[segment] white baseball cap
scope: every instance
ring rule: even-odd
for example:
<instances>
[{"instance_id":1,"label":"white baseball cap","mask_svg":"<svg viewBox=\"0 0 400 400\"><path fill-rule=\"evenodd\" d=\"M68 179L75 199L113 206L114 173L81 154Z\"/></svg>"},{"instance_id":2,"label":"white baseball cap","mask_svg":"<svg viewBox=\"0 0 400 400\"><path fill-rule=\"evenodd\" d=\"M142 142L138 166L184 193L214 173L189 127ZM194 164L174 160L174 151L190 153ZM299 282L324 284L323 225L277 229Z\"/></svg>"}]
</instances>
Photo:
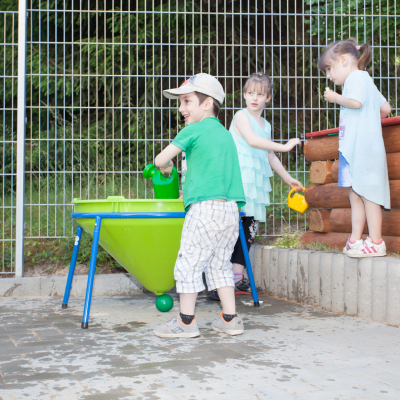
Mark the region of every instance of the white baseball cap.
<instances>
[{"instance_id":1,"label":"white baseball cap","mask_svg":"<svg viewBox=\"0 0 400 400\"><path fill-rule=\"evenodd\" d=\"M204 94L213 98L217 100L221 104L223 103L225 96L224 90L222 86L218 80L214 77L208 74L204 73L199 73L186 80L179 88L164 90L163 93L167 98L172 99L179 99L179 95L191 93L195 91Z\"/></svg>"}]
</instances>

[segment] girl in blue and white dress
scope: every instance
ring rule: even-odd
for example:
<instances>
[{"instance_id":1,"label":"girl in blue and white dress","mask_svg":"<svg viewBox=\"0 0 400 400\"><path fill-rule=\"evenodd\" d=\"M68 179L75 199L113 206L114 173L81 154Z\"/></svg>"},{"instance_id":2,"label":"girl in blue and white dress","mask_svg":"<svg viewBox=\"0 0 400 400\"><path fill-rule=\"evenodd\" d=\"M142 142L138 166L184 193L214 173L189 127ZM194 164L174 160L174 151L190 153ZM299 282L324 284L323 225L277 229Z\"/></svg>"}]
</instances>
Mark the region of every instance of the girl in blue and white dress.
<instances>
[{"instance_id":1,"label":"girl in blue and white dress","mask_svg":"<svg viewBox=\"0 0 400 400\"><path fill-rule=\"evenodd\" d=\"M285 144L279 144L271 141L271 125L261 116L265 106L272 99L272 81L265 73L254 73L247 80L243 89L243 94L246 104L246 108L239 111L235 114L229 129L236 144L245 196L246 204L241 210L247 214L242 219L248 250L257 232L258 222L266 222L266 208L270 203L269 193L272 189L270 182L272 170L276 173L292 188L303 188L303 184L289 175L274 152L287 152L297 145L301 145L300 138L291 139ZM233 266L236 294L251 293L249 282L243 278L243 274L245 263L244 256L239 237L231 259ZM211 298L218 300L218 293L210 292Z\"/></svg>"},{"instance_id":2,"label":"girl in blue and white dress","mask_svg":"<svg viewBox=\"0 0 400 400\"><path fill-rule=\"evenodd\" d=\"M327 77L337 85L343 85L341 95L327 88L324 94L326 101L340 105L339 134L339 174L338 187L349 187L349 196L351 207L352 233L342 252L352 257L386 256L386 245L382 238L382 213L381 206L390 210L390 197L387 165L385 148L382 135L381 119L387 117L391 110L390 105L378 90L369 74L365 69L372 59L372 52L368 43L358 46L354 39L330 43L318 61L318 67L327 73ZM368 224L369 236L365 241L361 239L366 220Z\"/></svg>"}]
</instances>

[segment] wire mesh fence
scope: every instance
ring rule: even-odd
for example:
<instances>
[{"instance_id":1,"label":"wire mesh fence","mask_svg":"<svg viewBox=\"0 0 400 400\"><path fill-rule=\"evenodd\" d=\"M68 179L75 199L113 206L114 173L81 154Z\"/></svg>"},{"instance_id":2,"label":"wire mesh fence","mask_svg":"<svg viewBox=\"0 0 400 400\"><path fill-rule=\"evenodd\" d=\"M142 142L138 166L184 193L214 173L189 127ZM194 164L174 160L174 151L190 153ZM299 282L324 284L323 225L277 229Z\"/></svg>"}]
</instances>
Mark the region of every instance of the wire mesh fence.
<instances>
[{"instance_id":1,"label":"wire mesh fence","mask_svg":"<svg viewBox=\"0 0 400 400\"><path fill-rule=\"evenodd\" d=\"M16 159L17 127L16 123L17 119L17 103L15 94L17 89L17 73L18 11L12 11L4 12L0 11L0 68L1 72L0 89L0 190L1 211L0 236L1 265L0 273L7 275L13 271L15 248L16 192Z\"/></svg>"},{"instance_id":2,"label":"wire mesh fence","mask_svg":"<svg viewBox=\"0 0 400 400\"><path fill-rule=\"evenodd\" d=\"M210 73L219 79L226 91L226 100L220 115L221 122L228 128L235 112L244 107L241 89L250 73L261 71L272 77L274 86L272 99L263 115L272 125L273 140L282 143L311 131L337 126L338 107L325 102L321 93L329 83L316 66L318 56L327 43L341 38L356 37L360 44L370 40L374 54L371 75L397 115L399 53L396 45L399 37L397 12L400 2L358 0L350 2L335 0L317 1L248 1L218 0L214 2L204 0L146 1L46 1L30 0L27 4L25 190L25 239L67 238L74 234L70 215L72 198L104 198L110 195L123 195L128 198L152 198L151 187L142 179L141 172L185 125L179 116L177 101L167 99L161 94L164 89L178 86L189 77L200 72ZM0 117L1 138L0 142L2 221L0 274L14 273L16 147L18 2L0 0L0 65L2 73ZM267 223L260 226L260 235L275 236L308 229L306 218L287 208L287 187L278 176L273 176L271 204L266 210ZM309 183L309 167L300 148L279 156L285 168L305 185Z\"/></svg>"}]
</instances>

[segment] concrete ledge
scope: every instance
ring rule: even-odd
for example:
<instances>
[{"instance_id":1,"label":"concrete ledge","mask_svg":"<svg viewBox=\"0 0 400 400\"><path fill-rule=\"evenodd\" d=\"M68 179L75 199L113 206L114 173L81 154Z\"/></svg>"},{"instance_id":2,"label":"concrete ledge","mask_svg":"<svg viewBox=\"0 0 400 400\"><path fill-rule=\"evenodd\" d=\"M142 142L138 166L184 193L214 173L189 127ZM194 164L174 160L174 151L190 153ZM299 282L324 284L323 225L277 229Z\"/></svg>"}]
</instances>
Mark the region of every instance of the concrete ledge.
<instances>
[{"instance_id":1,"label":"concrete ledge","mask_svg":"<svg viewBox=\"0 0 400 400\"><path fill-rule=\"evenodd\" d=\"M279 298L322 308L331 311L359 317L400 327L400 259L391 257L369 258L350 258L340 253L321 252L280 248L269 246L253 245L250 252L254 274L257 282L257 286L261 286L265 293Z\"/></svg>"},{"instance_id":2,"label":"concrete ledge","mask_svg":"<svg viewBox=\"0 0 400 400\"><path fill-rule=\"evenodd\" d=\"M44 277L8 278L0 279L0 297L17 297L40 296L63 296L67 280L67 276L47 276ZM93 287L93 295L97 296L104 295L126 295L142 293L144 291L137 282L126 274L122 273L118 274L105 274L95 275ZM73 296L85 296L87 284L87 275L74 275L70 294Z\"/></svg>"}]
</instances>

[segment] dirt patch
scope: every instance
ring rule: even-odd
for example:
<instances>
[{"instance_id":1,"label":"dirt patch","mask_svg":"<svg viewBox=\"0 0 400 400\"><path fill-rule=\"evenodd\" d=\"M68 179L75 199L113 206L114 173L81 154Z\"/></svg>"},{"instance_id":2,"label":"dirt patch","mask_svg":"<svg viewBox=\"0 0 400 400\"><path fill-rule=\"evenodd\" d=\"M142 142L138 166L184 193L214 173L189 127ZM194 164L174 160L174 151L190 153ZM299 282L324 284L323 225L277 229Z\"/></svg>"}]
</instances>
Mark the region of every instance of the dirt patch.
<instances>
[{"instance_id":1,"label":"dirt patch","mask_svg":"<svg viewBox=\"0 0 400 400\"><path fill-rule=\"evenodd\" d=\"M66 239L48 239L38 240L30 239L25 241L24 246L24 277L55 276L67 276L74 246L74 238L68 238ZM110 255L99 245L97 256L96 267L96 274L109 274L125 272L125 269ZM84 233L81 239L77 262L75 269L75 274L82 275L87 275L91 255L92 239L88 234ZM14 262L15 254L10 255L2 254L0 248L0 257L6 259L8 255L10 260L4 267L6 272L14 270L15 266ZM15 274L0 274L0 278L13 278Z\"/></svg>"},{"instance_id":2,"label":"dirt patch","mask_svg":"<svg viewBox=\"0 0 400 400\"><path fill-rule=\"evenodd\" d=\"M300 239L303 233L297 233L293 234L283 234L282 237L257 237L253 243L265 246L275 246L281 248L288 248L302 250L318 251L338 253L342 253L342 249L336 248L332 248L324 243L316 242L308 244L304 243L300 243ZM400 253L388 252L386 256L391 257L400 258Z\"/></svg>"},{"instance_id":3,"label":"dirt patch","mask_svg":"<svg viewBox=\"0 0 400 400\"><path fill-rule=\"evenodd\" d=\"M54 276L64 276L68 275L69 267L62 266L60 263L42 263L31 266L24 269L24 277ZM96 273L101 274L107 274L120 273L124 271L119 268L112 267L105 265L96 266ZM75 267L74 275L88 275L88 266L85 264L77 264Z\"/></svg>"}]
</instances>

